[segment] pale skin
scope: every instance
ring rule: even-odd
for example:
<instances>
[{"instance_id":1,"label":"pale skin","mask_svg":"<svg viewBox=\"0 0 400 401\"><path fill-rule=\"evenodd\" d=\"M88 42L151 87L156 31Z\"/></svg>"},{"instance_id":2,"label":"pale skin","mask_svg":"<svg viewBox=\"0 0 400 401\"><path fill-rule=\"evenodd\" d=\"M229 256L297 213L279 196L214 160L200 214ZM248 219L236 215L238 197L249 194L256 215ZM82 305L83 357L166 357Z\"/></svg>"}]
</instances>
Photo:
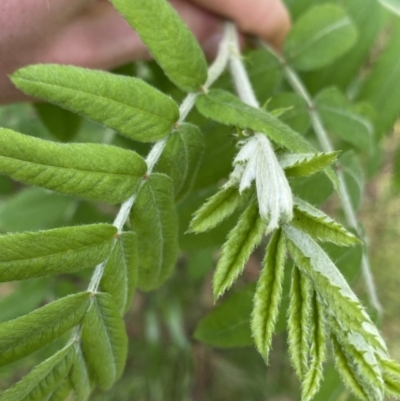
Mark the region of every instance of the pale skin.
<instances>
[{"instance_id":1,"label":"pale skin","mask_svg":"<svg viewBox=\"0 0 400 401\"><path fill-rule=\"evenodd\" d=\"M10 103L27 100L21 92L14 88L7 75L23 66L36 63L53 63L70 64L99 69L110 69L133 60L149 59L149 54L137 35L114 9L109 0L0 0L0 104ZM206 53L212 56L217 45L222 21L227 18L235 21L241 31L246 34L257 36L269 42L279 49L290 27L290 19L287 11L280 0L169 0L195 34Z\"/></svg>"}]
</instances>

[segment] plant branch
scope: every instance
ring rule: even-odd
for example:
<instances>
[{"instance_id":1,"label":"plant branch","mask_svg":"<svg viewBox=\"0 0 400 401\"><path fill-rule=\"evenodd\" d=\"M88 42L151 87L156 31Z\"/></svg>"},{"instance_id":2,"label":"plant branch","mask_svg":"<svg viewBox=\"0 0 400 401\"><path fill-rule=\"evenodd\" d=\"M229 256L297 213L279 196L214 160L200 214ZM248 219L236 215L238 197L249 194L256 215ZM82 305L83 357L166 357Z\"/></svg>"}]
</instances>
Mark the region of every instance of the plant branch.
<instances>
[{"instance_id":1,"label":"plant branch","mask_svg":"<svg viewBox=\"0 0 400 401\"><path fill-rule=\"evenodd\" d=\"M352 204L343 172L339 166L337 173L339 183L338 190L347 224L356 231L359 236L364 242L362 260L361 264L363 276L371 305L381 314L382 312L382 307L379 300L373 276L371 270L370 262L368 254L367 239L357 220L357 216ZM269 46L263 42L260 42L262 47L266 49L278 59L281 65L286 78L288 82L296 93L306 101L311 120L311 123L322 151L328 152L335 151L320 116L307 89L296 72L287 64L286 60Z\"/></svg>"}]
</instances>

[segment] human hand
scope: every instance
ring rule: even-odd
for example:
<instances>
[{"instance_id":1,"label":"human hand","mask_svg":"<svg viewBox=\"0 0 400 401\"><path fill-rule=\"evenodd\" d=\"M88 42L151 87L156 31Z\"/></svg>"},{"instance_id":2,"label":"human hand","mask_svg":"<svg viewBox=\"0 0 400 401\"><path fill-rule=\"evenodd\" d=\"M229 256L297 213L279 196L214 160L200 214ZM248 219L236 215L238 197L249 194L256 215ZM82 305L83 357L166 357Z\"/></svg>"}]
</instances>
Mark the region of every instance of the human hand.
<instances>
[{"instance_id":1,"label":"human hand","mask_svg":"<svg viewBox=\"0 0 400 401\"><path fill-rule=\"evenodd\" d=\"M149 58L149 54L137 35L114 9L111 3L107 0L2 0L0 7L0 103L10 103L26 99L23 94L13 86L7 75L25 65L39 63L52 63L69 64L101 69L110 69L133 60ZM212 52L217 44L217 40L222 18L229 18L235 21L243 33L255 35L270 42L279 48L290 26L288 14L280 0L169 0L195 34L206 52Z\"/></svg>"}]
</instances>

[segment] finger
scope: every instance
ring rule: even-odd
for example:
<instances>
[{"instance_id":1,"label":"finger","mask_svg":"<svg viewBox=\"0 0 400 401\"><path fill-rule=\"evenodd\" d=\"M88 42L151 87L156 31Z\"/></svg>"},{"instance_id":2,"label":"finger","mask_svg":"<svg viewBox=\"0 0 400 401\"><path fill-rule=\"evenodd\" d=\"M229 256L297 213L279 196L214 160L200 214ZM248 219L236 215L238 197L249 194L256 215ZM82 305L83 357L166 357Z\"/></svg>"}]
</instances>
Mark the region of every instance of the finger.
<instances>
[{"instance_id":1,"label":"finger","mask_svg":"<svg viewBox=\"0 0 400 401\"><path fill-rule=\"evenodd\" d=\"M235 21L241 31L247 34L251 34L269 42L277 48L281 47L285 37L290 28L290 18L287 10L280 0L189 0L196 4L222 16L227 17Z\"/></svg>"}]
</instances>

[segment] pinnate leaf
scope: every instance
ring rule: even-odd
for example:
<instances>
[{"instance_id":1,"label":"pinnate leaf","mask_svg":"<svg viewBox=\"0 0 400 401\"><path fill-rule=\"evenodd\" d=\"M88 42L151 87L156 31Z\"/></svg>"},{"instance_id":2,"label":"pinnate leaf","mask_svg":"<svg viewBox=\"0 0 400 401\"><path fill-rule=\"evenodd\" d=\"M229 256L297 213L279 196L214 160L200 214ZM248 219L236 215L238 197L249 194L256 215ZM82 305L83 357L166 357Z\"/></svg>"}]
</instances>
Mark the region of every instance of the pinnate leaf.
<instances>
[{"instance_id":1,"label":"pinnate leaf","mask_svg":"<svg viewBox=\"0 0 400 401\"><path fill-rule=\"evenodd\" d=\"M257 246L261 240L267 224L260 218L257 202L252 202L243 213L240 217L236 226L231 230L225 243L222 248L222 253L216 268L213 279L213 291L215 300L219 297L227 290L228 290L237 278L242 272L255 246Z\"/></svg>"},{"instance_id":2,"label":"pinnate leaf","mask_svg":"<svg viewBox=\"0 0 400 401\"><path fill-rule=\"evenodd\" d=\"M171 133L168 139L164 150L154 170L166 174L173 179L174 186L174 191L176 200L181 200L191 189L201 162L205 147L203 135L199 129L193 125L185 123L181 125Z\"/></svg>"},{"instance_id":3,"label":"pinnate leaf","mask_svg":"<svg viewBox=\"0 0 400 401\"><path fill-rule=\"evenodd\" d=\"M147 169L146 163L137 153L112 146L96 144L60 144L31 137L6 129L0 129L0 173L27 184L44 187L62 193L100 202L115 204L122 202L133 194Z\"/></svg>"},{"instance_id":4,"label":"pinnate leaf","mask_svg":"<svg viewBox=\"0 0 400 401\"><path fill-rule=\"evenodd\" d=\"M46 400L47 401L66 401L69 395L72 391L72 387L70 382L68 378L64 380Z\"/></svg>"},{"instance_id":5,"label":"pinnate leaf","mask_svg":"<svg viewBox=\"0 0 400 401\"><path fill-rule=\"evenodd\" d=\"M102 291L110 294L122 316L129 307L133 297L136 288L138 276L138 262L137 239L135 232L124 232L119 236L107 261L100 285Z\"/></svg>"},{"instance_id":6,"label":"pinnate leaf","mask_svg":"<svg viewBox=\"0 0 400 401\"><path fill-rule=\"evenodd\" d=\"M76 358L69 375L69 378L74 391L74 395L77 401L87 401L90 395L92 386L90 381L89 374L86 363L83 356L81 348L77 346L76 351Z\"/></svg>"},{"instance_id":7,"label":"pinnate leaf","mask_svg":"<svg viewBox=\"0 0 400 401\"><path fill-rule=\"evenodd\" d=\"M149 176L138 192L136 200L131 213L131 223L134 228L138 239L139 269L139 277L138 286L143 290L149 291L159 286L169 277L173 270L178 253L178 223L177 214L174 203L173 185L171 179L164 174L154 173Z\"/></svg>"},{"instance_id":8,"label":"pinnate leaf","mask_svg":"<svg viewBox=\"0 0 400 401\"><path fill-rule=\"evenodd\" d=\"M101 389L105 390L111 387L115 381L119 378L123 371L126 362L128 341L123 321L111 295L104 293L93 294L91 304L82 323L82 335L81 333L83 355L88 367L89 375Z\"/></svg>"},{"instance_id":9,"label":"pinnate leaf","mask_svg":"<svg viewBox=\"0 0 400 401\"><path fill-rule=\"evenodd\" d=\"M179 110L174 101L140 79L113 74L108 72L92 70L79 67L48 64L39 64L22 68L12 75L12 79L15 85L26 93L63 107L113 129L130 138L138 141L149 142L157 140L169 134L179 117Z\"/></svg>"},{"instance_id":10,"label":"pinnate leaf","mask_svg":"<svg viewBox=\"0 0 400 401\"><path fill-rule=\"evenodd\" d=\"M357 39L357 29L342 7L331 4L317 5L299 18L286 39L283 50L284 55L292 66L300 70L314 70L328 65L343 55L353 47Z\"/></svg>"},{"instance_id":11,"label":"pinnate leaf","mask_svg":"<svg viewBox=\"0 0 400 401\"><path fill-rule=\"evenodd\" d=\"M286 257L286 253L285 238L280 229L273 234L267 249L262 272L257 284L257 288L254 298L254 307L252 313L251 327L256 346L267 363L272 341L272 338L279 313L279 308L282 297L282 290Z\"/></svg>"},{"instance_id":12,"label":"pinnate leaf","mask_svg":"<svg viewBox=\"0 0 400 401\"><path fill-rule=\"evenodd\" d=\"M298 198L294 198L294 216L291 224L296 227L307 233L316 240L320 241L331 242L337 245L346 246L354 245L360 242L357 237L348 231L340 224L321 211L310 204Z\"/></svg>"},{"instance_id":13,"label":"pinnate leaf","mask_svg":"<svg viewBox=\"0 0 400 401\"><path fill-rule=\"evenodd\" d=\"M0 401L43 401L57 388L68 374L76 356L74 346L70 344L36 367L26 376L20 381L0 396Z\"/></svg>"},{"instance_id":14,"label":"pinnate leaf","mask_svg":"<svg viewBox=\"0 0 400 401\"><path fill-rule=\"evenodd\" d=\"M207 79L207 64L203 53L193 34L180 18L176 12L166 0L112 0L113 4L138 34L154 58L162 68L171 81L184 91L193 92L198 92ZM162 26L162 30L156 28Z\"/></svg>"},{"instance_id":15,"label":"pinnate leaf","mask_svg":"<svg viewBox=\"0 0 400 401\"><path fill-rule=\"evenodd\" d=\"M114 226L106 224L95 224L72 227L67 227L44 231L19 233L0 236L0 246L2 250L0 257L0 282L19 280L35 277L76 271L85 268L93 267L104 260L108 255L112 247L117 230Z\"/></svg>"},{"instance_id":16,"label":"pinnate leaf","mask_svg":"<svg viewBox=\"0 0 400 401\"><path fill-rule=\"evenodd\" d=\"M81 322L89 306L89 293L85 292L63 298L19 318L0 324L0 367L19 359L43 347L58 338L66 332L77 325Z\"/></svg>"}]
</instances>

